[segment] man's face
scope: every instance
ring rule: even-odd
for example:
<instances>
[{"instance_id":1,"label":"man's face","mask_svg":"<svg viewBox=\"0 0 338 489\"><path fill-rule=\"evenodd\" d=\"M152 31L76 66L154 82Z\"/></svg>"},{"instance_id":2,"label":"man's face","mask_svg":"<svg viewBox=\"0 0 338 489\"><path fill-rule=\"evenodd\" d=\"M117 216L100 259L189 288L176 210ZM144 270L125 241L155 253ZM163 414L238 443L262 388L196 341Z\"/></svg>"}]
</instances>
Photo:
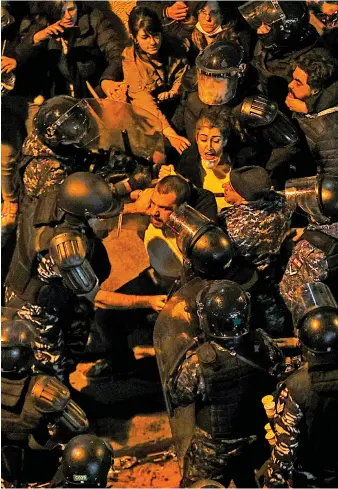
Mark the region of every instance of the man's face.
<instances>
[{"instance_id":1,"label":"man's face","mask_svg":"<svg viewBox=\"0 0 338 489\"><path fill-rule=\"evenodd\" d=\"M136 39L140 49L145 53L151 56L156 56L160 49L162 42L162 33L157 33L151 34L146 31L147 30L140 28L137 34Z\"/></svg>"},{"instance_id":2,"label":"man's face","mask_svg":"<svg viewBox=\"0 0 338 489\"><path fill-rule=\"evenodd\" d=\"M213 32L217 27L221 25L221 21L222 21L221 17L220 8L216 1L208 1L204 6L198 13L198 21L203 29L208 33Z\"/></svg>"},{"instance_id":3,"label":"man's face","mask_svg":"<svg viewBox=\"0 0 338 489\"><path fill-rule=\"evenodd\" d=\"M150 201L150 221L155 228L162 229L168 220L171 214L177 207L176 201L177 197L175 193L171 192L166 194L161 194L155 189Z\"/></svg>"},{"instance_id":4,"label":"man's face","mask_svg":"<svg viewBox=\"0 0 338 489\"><path fill-rule=\"evenodd\" d=\"M299 100L306 100L310 95L311 89L307 82L308 78L307 73L297 66L293 74L293 80L288 84L289 90L289 94L291 98L295 98Z\"/></svg>"},{"instance_id":5,"label":"man's face","mask_svg":"<svg viewBox=\"0 0 338 489\"><path fill-rule=\"evenodd\" d=\"M72 27L76 24L77 20L77 7L75 2L71 1L64 1L63 4L61 23L62 26L67 28Z\"/></svg>"},{"instance_id":6,"label":"man's face","mask_svg":"<svg viewBox=\"0 0 338 489\"><path fill-rule=\"evenodd\" d=\"M223 153L223 149L227 141L222 135L220 129L215 127L211 128L203 126L199 131L196 137L197 144L199 153L202 158L209 168L214 168L219 163Z\"/></svg>"},{"instance_id":7,"label":"man's face","mask_svg":"<svg viewBox=\"0 0 338 489\"><path fill-rule=\"evenodd\" d=\"M224 200L229 204L234 205L238 205L246 202L235 190L232 186L230 180L230 174L228 174L225 182L222 186L222 187L224 191Z\"/></svg>"}]
</instances>

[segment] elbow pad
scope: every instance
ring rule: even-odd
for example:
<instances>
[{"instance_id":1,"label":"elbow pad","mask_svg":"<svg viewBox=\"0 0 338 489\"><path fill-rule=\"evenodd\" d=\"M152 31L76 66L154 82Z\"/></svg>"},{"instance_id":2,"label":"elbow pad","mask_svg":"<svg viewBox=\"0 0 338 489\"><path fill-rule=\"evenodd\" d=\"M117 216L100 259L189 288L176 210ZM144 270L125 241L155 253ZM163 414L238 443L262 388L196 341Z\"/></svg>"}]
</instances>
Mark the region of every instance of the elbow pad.
<instances>
[{"instance_id":1,"label":"elbow pad","mask_svg":"<svg viewBox=\"0 0 338 489\"><path fill-rule=\"evenodd\" d=\"M70 393L68 389L61 381L54 377L45 375L40 375L32 390L32 400L37 410L44 414L61 413L70 401Z\"/></svg>"},{"instance_id":2,"label":"elbow pad","mask_svg":"<svg viewBox=\"0 0 338 489\"><path fill-rule=\"evenodd\" d=\"M240 115L240 119L243 123L253 127L258 127L270 125L275 119L278 113L278 105L273 101L263 95L258 95L244 99L241 108Z\"/></svg>"},{"instance_id":3,"label":"elbow pad","mask_svg":"<svg viewBox=\"0 0 338 489\"><path fill-rule=\"evenodd\" d=\"M55 263L59 269L65 285L77 294L85 296L94 290L96 291L98 284L98 279L89 262L86 257L87 249L87 241L85 237L79 233L70 231L58 235L53 238L50 243L49 252Z\"/></svg>"},{"instance_id":4,"label":"elbow pad","mask_svg":"<svg viewBox=\"0 0 338 489\"><path fill-rule=\"evenodd\" d=\"M89 428L89 423L85 413L73 400L70 400L66 407L62 413L58 421L58 425L64 429L72 433L81 433Z\"/></svg>"}]
</instances>

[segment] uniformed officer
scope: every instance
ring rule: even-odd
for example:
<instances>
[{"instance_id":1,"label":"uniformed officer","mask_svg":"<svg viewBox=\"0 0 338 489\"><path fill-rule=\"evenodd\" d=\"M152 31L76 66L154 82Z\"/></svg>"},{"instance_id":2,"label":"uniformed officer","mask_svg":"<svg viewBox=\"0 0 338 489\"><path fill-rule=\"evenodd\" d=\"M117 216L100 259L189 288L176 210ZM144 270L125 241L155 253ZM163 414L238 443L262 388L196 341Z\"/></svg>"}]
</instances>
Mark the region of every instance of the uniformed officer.
<instances>
[{"instance_id":1,"label":"uniformed officer","mask_svg":"<svg viewBox=\"0 0 338 489\"><path fill-rule=\"evenodd\" d=\"M76 367L77 355L82 352L87 342L91 318L92 302L99 288L99 284L109 276L110 266L106 251L101 241L96 238L90 226L99 216L108 218L118 212L118 204L113 198L108 184L100 177L87 172L79 172L69 176L56 188L52 188L39 199L36 199L24 208L20 222L17 244L6 282L6 305L19 309L19 316L28 320L33 326L37 334L35 351L38 367L44 371L48 368L63 381L68 381L68 375Z\"/></svg>"},{"instance_id":2,"label":"uniformed officer","mask_svg":"<svg viewBox=\"0 0 338 489\"><path fill-rule=\"evenodd\" d=\"M227 487L233 478L237 487L255 487L254 469L262 456L261 445L258 441L259 423L262 418L260 395L269 392L269 386L275 383L271 375L283 357L262 329L254 333L250 330L250 296L236 283L226 280L208 282L195 279L175 294L159 315L154 332L154 344L174 438L179 460L183 460L183 478L180 487L191 487L192 483L205 479L212 479ZM185 411L195 403L195 414Z\"/></svg>"},{"instance_id":3,"label":"uniformed officer","mask_svg":"<svg viewBox=\"0 0 338 489\"><path fill-rule=\"evenodd\" d=\"M276 406L273 418L270 422L276 439L268 465L264 487L338 487L338 454L335 442L338 434L338 306L329 288L323 283L315 282L305 286L300 301L302 310L296 325L299 329L299 337L306 362L301 368L279 385L275 395Z\"/></svg>"},{"instance_id":4,"label":"uniformed officer","mask_svg":"<svg viewBox=\"0 0 338 489\"><path fill-rule=\"evenodd\" d=\"M84 412L70 397L70 393L66 386L54 377L46 375L33 375L32 370L34 359L33 347L35 340L34 330L28 322L19 318L15 310L3 308L1 336L1 409L2 462L1 467L2 477L16 487L22 487L18 484L25 482L46 482L51 478L56 469L60 452L58 448L59 444L67 442L74 435L85 431L88 427L88 421Z\"/></svg>"}]
</instances>

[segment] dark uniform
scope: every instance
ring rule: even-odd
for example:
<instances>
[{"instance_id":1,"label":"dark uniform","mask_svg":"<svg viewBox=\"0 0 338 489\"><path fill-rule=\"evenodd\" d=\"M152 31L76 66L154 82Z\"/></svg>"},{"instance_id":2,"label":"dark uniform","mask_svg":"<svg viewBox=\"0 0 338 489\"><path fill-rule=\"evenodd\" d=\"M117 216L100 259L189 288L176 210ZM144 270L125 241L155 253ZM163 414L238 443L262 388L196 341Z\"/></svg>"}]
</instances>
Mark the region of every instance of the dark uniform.
<instances>
[{"instance_id":1,"label":"dark uniform","mask_svg":"<svg viewBox=\"0 0 338 489\"><path fill-rule=\"evenodd\" d=\"M196 416L196 430L185 458L185 469L184 476L189 482L201 479L218 479L226 488L233 477L237 487L252 487L256 486L253 476L254 467L258 466L261 446L257 441L262 414L260 399L268 391L272 381L268 374L268 367L265 372L262 366L265 361L272 371L280 359L279 352L275 351L275 358L262 358L265 352L257 345L269 340L262 330L256 330L257 352L249 358L238 356L213 342L205 343L194 351L189 351L167 386L174 405L182 406L195 402ZM272 341L268 347L273 351ZM244 464L246 473L241 473Z\"/></svg>"},{"instance_id":2,"label":"dark uniform","mask_svg":"<svg viewBox=\"0 0 338 489\"><path fill-rule=\"evenodd\" d=\"M304 355L308 360L306 364L280 384L275 395L276 399L276 407L273 418L270 422L276 438L267 469L265 485L269 487L338 487L338 463L337 450L333 441L338 435L338 307L329 288L324 284L318 282L307 285L299 299L303 307L298 320L297 325Z\"/></svg>"},{"instance_id":3,"label":"dark uniform","mask_svg":"<svg viewBox=\"0 0 338 489\"><path fill-rule=\"evenodd\" d=\"M49 481L52 475L59 458L59 444L66 442L75 434L85 431L88 427L88 422L85 414L70 397L70 393L66 386L54 377L43 375L33 375L31 369L34 359L33 347L35 334L28 322L19 319L16 310L3 308L1 339L1 433L2 438L1 457L2 477L7 481L18 485L14 487L21 487L19 483L24 482Z\"/></svg>"},{"instance_id":4,"label":"dark uniform","mask_svg":"<svg viewBox=\"0 0 338 489\"><path fill-rule=\"evenodd\" d=\"M313 223L307 227L301 239L296 245L288 262L286 270L280 284L281 294L287 306L293 315L294 323L298 322L298 314L299 298L302 294L307 283L316 282L324 282L331 288L333 295L337 298L337 275L338 235L338 206L337 202L338 188L338 177L329 175L321 174L309 178L289 180L286 187L286 196L297 204L311 216Z\"/></svg>"},{"instance_id":5,"label":"dark uniform","mask_svg":"<svg viewBox=\"0 0 338 489\"><path fill-rule=\"evenodd\" d=\"M67 376L76 366L77 356L84 348L87 342L90 327L92 307L91 303L98 289L98 285L109 276L110 266L106 251L101 241L96 238L85 219L72 217L60 208L57 201L58 195L54 189L50 189L40 199L36 199L25 207L21 216L17 243L6 283L6 306L19 308L19 316L30 321L36 330L37 334L35 349L38 364L43 370L47 364L61 380L67 380ZM101 178L88 173L81 173L85 180L90 179L93 187L97 181L102 182L107 193L108 208L112 201L110 189ZM95 194L97 199L96 204L100 204L99 195Z\"/></svg>"},{"instance_id":6,"label":"dark uniform","mask_svg":"<svg viewBox=\"0 0 338 489\"><path fill-rule=\"evenodd\" d=\"M254 470L264 456L261 445L258 440L264 412L259 399L275 384L273 375L283 361L283 356L263 330L249 332L250 308L249 297L241 286L227 280L208 282L195 279L182 288L172 297L159 315L154 332L154 344L179 463L183 466L182 487L191 487L192 483L204 479L217 480L226 487L233 478L237 487L255 487ZM194 402L195 411L190 410Z\"/></svg>"}]
</instances>

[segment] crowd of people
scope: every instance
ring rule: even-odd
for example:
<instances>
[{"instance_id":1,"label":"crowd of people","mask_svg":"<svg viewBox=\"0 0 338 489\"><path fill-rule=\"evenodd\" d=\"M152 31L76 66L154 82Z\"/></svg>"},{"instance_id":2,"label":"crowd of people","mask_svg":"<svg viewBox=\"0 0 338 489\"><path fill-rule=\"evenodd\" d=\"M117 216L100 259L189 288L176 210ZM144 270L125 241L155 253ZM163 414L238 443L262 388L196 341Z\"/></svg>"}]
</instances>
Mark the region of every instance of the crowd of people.
<instances>
[{"instance_id":1,"label":"crowd of people","mask_svg":"<svg viewBox=\"0 0 338 489\"><path fill-rule=\"evenodd\" d=\"M2 57L1 212L2 277L1 380L2 481L5 487L27 487L27 483L47 483L52 487L105 487L114 454L106 441L88 433L88 420L84 411L72 398L70 376L89 348L96 362L84 373L89 381L111 378L117 382L133 374L137 360L127 340L132 330L147 330L156 358L182 479L180 487L228 487L232 479L237 487L338 487L338 452L334 441L338 435L338 22L338 2L138 1L128 16L128 36L118 27L117 19L99 2L53 0L46 2L1 2ZM127 219L134 219L151 265L115 291L100 286L115 271L102 240L112 232L119 234ZM95 352L95 338L100 338L100 347Z\"/></svg>"}]
</instances>

